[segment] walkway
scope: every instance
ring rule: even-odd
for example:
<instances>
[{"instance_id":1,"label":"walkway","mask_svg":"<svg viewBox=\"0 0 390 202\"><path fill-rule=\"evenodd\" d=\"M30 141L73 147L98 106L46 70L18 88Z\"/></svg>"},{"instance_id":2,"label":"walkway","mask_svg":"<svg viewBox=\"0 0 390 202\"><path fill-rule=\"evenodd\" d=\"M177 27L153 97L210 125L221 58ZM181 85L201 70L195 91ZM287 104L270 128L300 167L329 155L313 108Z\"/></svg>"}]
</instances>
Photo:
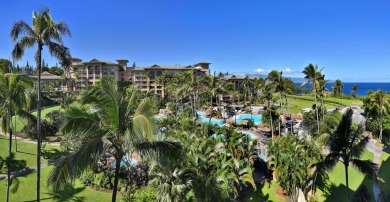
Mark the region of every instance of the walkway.
<instances>
[{"instance_id":1,"label":"walkway","mask_svg":"<svg viewBox=\"0 0 390 202\"><path fill-rule=\"evenodd\" d=\"M366 146L367 150L373 153L374 155L374 163L378 164L379 167L380 165L380 158L383 152L381 148L377 147L376 144L377 140L372 139L370 138L368 143ZM379 180L377 178L375 181L374 179L373 191L375 196L375 200L378 201L378 196L379 198L380 191L378 183Z\"/></svg>"},{"instance_id":2,"label":"walkway","mask_svg":"<svg viewBox=\"0 0 390 202\"><path fill-rule=\"evenodd\" d=\"M37 170L37 166L29 168L24 168L24 169L12 172L10 178L16 177L30 173L36 170ZM41 164L41 169L56 163L57 162L62 158L58 158L58 159L44 163ZM7 174L0 174L0 180L8 179L7 178Z\"/></svg>"},{"instance_id":3,"label":"walkway","mask_svg":"<svg viewBox=\"0 0 390 202\"><path fill-rule=\"evenodd\" d=\"M20 141L30 143L37 144L37 141L35 140L27 139L16 136L16 139ZM59 146L60 146L60 142L42 142L42 144L48 145ZM1 129L0 131L0 135L2 135L8 137L9 137L9 135L4 133ZM15 135L14 134L12 138L15 139Z\"/></svg>"}]
</instances>

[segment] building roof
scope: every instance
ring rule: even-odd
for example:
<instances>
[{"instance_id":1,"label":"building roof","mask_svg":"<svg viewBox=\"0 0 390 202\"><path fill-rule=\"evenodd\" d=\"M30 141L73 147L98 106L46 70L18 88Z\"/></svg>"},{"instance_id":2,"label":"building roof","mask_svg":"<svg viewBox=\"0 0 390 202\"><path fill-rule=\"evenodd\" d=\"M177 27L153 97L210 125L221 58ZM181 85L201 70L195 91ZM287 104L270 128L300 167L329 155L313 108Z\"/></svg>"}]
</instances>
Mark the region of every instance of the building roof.
<instances>
[{"instance_id":1,"label":"building roof","mask_svg":"<svg viewBox=\"0 0 390 202\"><path fill-rule=\"evenodd\" d=\"M61 80L62 78L61 76L55 75L52 74L46 71L45 71L41 73L41 80ZM34 79L38 79L38 76L29 76Z\"/></svg>"}]
</instances>

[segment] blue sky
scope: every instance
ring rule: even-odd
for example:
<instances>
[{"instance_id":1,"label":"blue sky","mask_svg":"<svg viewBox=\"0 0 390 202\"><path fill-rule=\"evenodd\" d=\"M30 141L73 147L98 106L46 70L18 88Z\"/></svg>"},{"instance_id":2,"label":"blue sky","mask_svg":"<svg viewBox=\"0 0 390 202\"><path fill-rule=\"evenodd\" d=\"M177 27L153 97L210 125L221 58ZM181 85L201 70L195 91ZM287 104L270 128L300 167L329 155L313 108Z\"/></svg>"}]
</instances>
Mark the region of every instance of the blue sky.
<instances>
[{"instance_id":1,"label":"blue sky","mask_svg":"<svg viewBox=\"0 0 390 202\"><path fill-rule=\"evenodd\" d=\"M33 1L8 1L0 6L0 58L10 58L13 43L8 35L14 21L23 20L31 24L32 11L44 7L50 7L55 20L65 21L71 29L72 38L65 38L65 44L70 48L72 55L86 61L95 58L102 60L114 60L124 58L129 60L130 65L134 62L140 66L149 66L155 64L173 65L178 64L183 65L194 64L200 61L212 62L211 70L240 74L256 72L266 74L269 70L276 69L284 70L284 75L294 77L302 77L301 71L309 63L319 64L328 79L340 79L344 81L390 81L390 2L385 0L367 1L337 1L327 0L305 1L301 0L291 1L266 0L249 1L183 0L179 1L165 0L136 0L99 0L89 1L63 0L49 1L35 0ZM27 60L32 63L34 50L29 50L19 63L24 65ZM57 62L47 54L43 57L51 66Z\"/></svg>"}]
</instances>

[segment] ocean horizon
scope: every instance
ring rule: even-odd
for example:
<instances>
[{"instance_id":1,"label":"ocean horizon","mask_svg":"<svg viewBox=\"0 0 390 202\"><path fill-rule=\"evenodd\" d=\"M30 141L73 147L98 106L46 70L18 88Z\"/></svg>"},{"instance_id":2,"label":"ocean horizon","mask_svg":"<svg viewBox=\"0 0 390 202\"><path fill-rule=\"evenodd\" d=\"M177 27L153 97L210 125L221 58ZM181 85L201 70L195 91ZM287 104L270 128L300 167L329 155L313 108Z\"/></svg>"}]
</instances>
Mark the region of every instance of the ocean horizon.
<instances>
[{"instance_id":1,"label":"ocean horizon","mask_svg":"<svg viewBox=\"0 0 390 202\"><path fill-rule=\"evenodd\" d=\"M369 91L370 90L374 91L374 92L380 89L382 89L383 92L385 92L389 93L390 91L390 82L343 82L344 86L343 90L342 88L342 93L348 95L352 95L352 88L355 83L358 87L358 89L355 93L360 96L366 96ZM334 82L330 82L326 84L326 88L328 91L332 91L333 89L332 87ZM297 86L299 86L303 83L293 83ZM309 88L310 88L310 84L307 84L306 87Z\"/></svg>"}]
</instances>

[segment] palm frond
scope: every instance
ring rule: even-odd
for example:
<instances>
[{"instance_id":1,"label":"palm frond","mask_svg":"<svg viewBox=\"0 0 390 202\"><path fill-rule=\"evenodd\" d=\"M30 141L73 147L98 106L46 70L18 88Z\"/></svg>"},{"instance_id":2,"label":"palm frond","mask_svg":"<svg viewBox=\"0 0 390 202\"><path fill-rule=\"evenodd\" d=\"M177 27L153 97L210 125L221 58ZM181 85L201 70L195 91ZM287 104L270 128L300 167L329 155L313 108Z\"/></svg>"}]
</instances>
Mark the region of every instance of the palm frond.
<instances>
[{"instance_id":1,"label":"palm frond","mask_svg":"<svg viewBox=\"0 0 390 202\"><path fill-rule=\"evenodd\" d=\"M351 163L353 167L357 168L360 171L370 177L377 177L379 169L378 165L370 160L364 160L356 159L352 159Z\"/></svg>"}]
</instances>

